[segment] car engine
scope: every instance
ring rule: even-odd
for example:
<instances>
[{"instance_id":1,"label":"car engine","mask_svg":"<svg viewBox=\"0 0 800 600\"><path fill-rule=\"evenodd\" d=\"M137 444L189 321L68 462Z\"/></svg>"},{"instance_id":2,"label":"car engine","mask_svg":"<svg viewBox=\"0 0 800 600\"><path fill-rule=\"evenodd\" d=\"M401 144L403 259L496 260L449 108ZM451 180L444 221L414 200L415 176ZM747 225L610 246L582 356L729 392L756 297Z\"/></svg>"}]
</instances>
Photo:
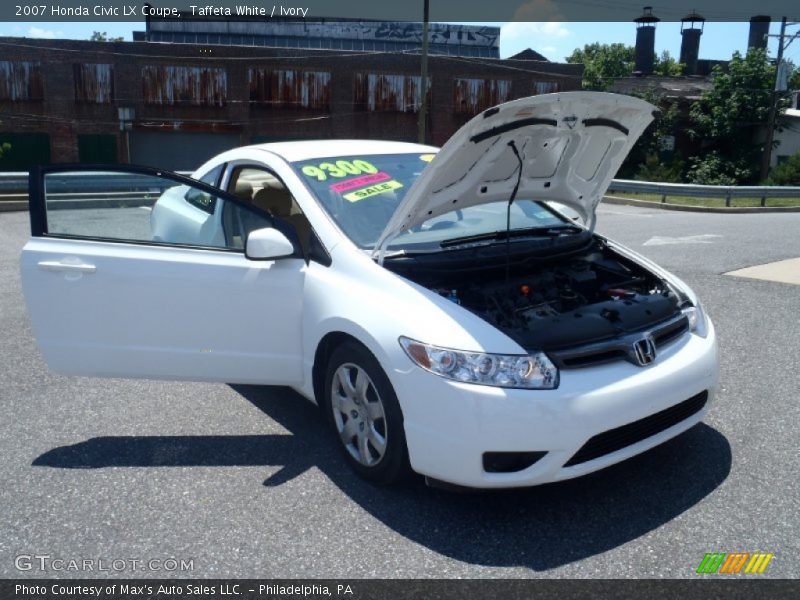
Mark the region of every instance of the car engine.
<instances>
[{"instance_id":1,"label":"car engine","mask_svg":"<svg viewBox=\"0 0 800 600\"><path fill-rule=\"evenodd\" d=\"M456 276L452 272L442 277L446 285L432 285L427 281L423 285L470 310L508 335L526 349L556 349L613 338L622 334L643 329L669 318L679 311L680 300L664 281L637 264L618 255L603 244L594 243L588 250L552 260L544 260L538 265L523 270L517 266L507 280L501 264L495 270L485 269L471 273L460 270ZM404 275L415 280L413 271Z\"/></svg>"}]
</instances>

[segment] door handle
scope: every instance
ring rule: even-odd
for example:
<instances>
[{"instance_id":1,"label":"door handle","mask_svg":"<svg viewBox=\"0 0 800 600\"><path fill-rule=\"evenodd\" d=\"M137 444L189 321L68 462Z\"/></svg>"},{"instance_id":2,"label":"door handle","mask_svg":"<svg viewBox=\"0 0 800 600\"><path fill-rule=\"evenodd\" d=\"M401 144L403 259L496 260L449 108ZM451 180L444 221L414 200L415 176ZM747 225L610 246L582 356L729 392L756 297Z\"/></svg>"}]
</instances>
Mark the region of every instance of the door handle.
<instances>
[{"instance_id":1,"label":"door handle","mask_svg":"<svg viewBox=\"0 0 800 600\"><path fill-rule=\"evenodd\" d=\"M77 273L94 273L96 270L96 266L91 264L83 263L72 263L57 261L42 261L37 264L42 269L50 271L57 271Z\"/></svg>"}]
</instances>

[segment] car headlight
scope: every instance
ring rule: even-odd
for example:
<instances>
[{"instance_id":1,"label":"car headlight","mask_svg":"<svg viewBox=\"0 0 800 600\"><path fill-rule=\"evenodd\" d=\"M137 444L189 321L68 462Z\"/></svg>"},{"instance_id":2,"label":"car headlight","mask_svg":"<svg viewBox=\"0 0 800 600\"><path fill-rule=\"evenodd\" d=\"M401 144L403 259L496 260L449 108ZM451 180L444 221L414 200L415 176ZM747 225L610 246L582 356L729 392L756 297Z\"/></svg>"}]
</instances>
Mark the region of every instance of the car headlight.
<instances>
[{"instance_id":1,"label":"car headlight","mask_svg":"<svg viewBox=\"0 0 800 600\"><path fill-rule=\"evenodd\" d=\"M704 339L708 334L707 319L704 311L699 303L696 305L685 306L682 311L688 318L690 330Z\"/></svg>"},{"instance_id":2,"label":"car headlight","mask_svg":"<svg viewBox=\"0 0 800 600\"><path fill-rule=\"evenodd\" d=\"M556 389L559 383L559 373L557 368L544 353L539 352L528 355L505 355L474 352L465 352L429 345L401 336L398 340L406 353L413 362L424 369L442 377L461 382L508 388L535 389Z\"/></svg>"}]
</instances>

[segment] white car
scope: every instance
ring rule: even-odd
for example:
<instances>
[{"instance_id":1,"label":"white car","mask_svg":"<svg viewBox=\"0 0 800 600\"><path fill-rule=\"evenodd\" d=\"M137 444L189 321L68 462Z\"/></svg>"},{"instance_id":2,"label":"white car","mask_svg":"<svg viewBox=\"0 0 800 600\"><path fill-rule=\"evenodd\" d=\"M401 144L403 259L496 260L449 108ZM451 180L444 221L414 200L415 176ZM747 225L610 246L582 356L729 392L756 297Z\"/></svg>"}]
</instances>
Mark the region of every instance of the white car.
<instances>
[{"instance_id":1,"label":"white car","mask_svg":"<svg viewBox=\"0 0 800 600\"><path fill-rule=\"evenodd\" d=\"M148 167L52 166L31 173L32 235L21 257L23 287L37 342L50 368L65 374L285 385L321 406L350 464L367 479L389 484L412 470L434 482L481 488L528 486L584 475L643 452L697 424L706 413L718 379L718 360L714 329L693 292L682 281L637 254L593 232L596 209L615 172L651 119L654 107L638 98L578 91L520 99L484 111L459 130L442 149L400 142L327 140L254 145L227 151L204 164L189 178ZM572 209L583 221L563 217L549 202Z\"/></svg>"}]
</instances>

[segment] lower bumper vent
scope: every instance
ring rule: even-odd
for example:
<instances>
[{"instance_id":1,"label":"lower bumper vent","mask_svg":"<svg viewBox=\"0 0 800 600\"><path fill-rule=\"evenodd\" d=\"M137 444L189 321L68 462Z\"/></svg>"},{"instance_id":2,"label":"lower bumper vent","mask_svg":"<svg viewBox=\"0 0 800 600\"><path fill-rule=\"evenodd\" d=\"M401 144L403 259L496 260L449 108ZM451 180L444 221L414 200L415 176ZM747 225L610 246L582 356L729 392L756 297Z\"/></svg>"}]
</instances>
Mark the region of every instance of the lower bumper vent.
<instances>
[{"instance_id":1,"label":"lower bumper vent","mask_svg":"<svg viewBox=\"0 0 800 600\"><path fill-rule=\"evenodd\" d=\"M704 391L687 400L654 414L639 420L596 435L586 442L569 460L564 466L568 467L587 462L619 450L653 436L687 419L703 409L708 399L708 392Z\"/></svg>"},{"instance_id":2,"label":"lower bumper vent","mask_svg":"<svg viewBox=\"0 0 800 600\"><path fill-rule=\"evenodd\" d=\"M517 472L526 469L534 464L548 453L540 451L538 452L487 452L483 454L483 467L485 472L490 473L508 473Z\"/></svg>"}]
</instances>

